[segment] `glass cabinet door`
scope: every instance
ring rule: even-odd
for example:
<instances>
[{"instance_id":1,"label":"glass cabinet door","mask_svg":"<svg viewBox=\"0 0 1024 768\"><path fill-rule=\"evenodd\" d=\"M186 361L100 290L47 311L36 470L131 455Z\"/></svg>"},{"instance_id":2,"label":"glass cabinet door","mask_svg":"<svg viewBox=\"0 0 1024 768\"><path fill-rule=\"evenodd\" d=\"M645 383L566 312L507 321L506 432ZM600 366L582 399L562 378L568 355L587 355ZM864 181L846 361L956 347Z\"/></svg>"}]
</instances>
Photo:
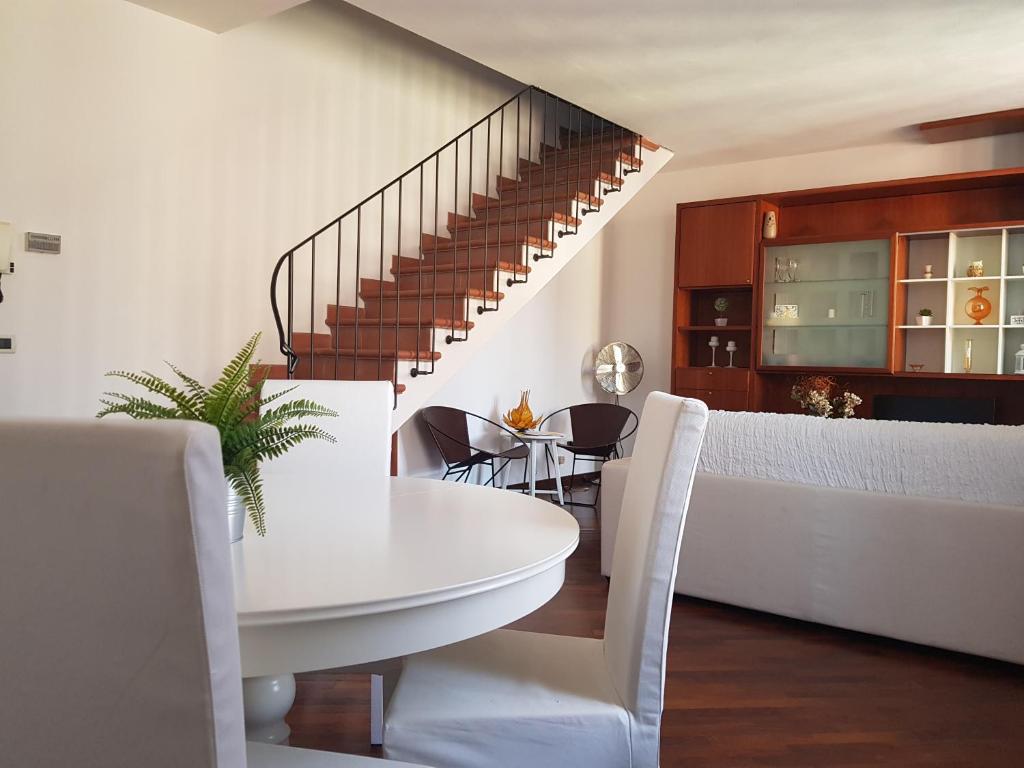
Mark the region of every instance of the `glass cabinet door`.
<instances>
[{"instance_id":1,"label":"glass cabinet door","mask_svg":"<svg viewBox=\"0 0 1024 768\"><path fill-rule=\"evenodd\" d=\"M770 246L765 248L761 358L761 366L797 367L887 368L890 283L890 240L877 240Z\"/></svg>"}]
</instances>

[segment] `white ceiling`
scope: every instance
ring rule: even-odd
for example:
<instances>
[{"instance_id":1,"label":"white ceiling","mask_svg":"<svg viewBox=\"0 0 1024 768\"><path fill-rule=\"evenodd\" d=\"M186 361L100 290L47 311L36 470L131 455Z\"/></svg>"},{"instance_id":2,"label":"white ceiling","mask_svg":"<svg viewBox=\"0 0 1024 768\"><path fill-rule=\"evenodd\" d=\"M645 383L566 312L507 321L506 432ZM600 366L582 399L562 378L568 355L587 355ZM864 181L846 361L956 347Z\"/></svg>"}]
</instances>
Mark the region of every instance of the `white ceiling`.
<instances>
[{"instance_id":1,"label":"white ceiling","mask_svg":"<svg viewBox=\"0 0 1024 768\"><path fill-rule=\"evenodd\" d=\"M923 121L1024 106L1024 2L1020 0L754 0L429 0L348 0L355 5L521 81L535 84L653 138L677 152L676 167L734 162L866 144L910 136L909 127Z\"/></svg>"},{"instance_id":2,"label":"white ceiling","mask_svg":"<svg viewBox=\"0 0 1024 768\"><path fill-rule=\"evenodd\" d=\"M302 3L307 0L129 0L131 2L218 33L226 31L258 19L275 14Z\"/></svg>"}]
</instances>

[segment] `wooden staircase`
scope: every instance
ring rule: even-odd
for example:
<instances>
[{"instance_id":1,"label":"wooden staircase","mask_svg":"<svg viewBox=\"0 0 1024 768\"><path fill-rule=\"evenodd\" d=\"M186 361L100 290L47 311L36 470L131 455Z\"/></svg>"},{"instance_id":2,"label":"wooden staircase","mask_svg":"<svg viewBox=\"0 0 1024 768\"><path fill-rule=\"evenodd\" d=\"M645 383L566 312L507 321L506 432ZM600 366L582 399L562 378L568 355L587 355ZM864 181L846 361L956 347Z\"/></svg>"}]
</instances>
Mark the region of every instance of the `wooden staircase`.
<instances>
[{"instance_id":1,"label":"wooden staircase","mask_svg":"<svg viewBox=\"0 0 1024 768\"><path fill-rule=\"evenodd\" d=\"M586 230L588 214L600 212L610 194L620 191L644 165L644 156L659 152L658 145L558 99L550 117L552 95L529 87L455 140L454 189L444 208L448 190L441 190L441 156L452 143L284 255L275 268L271 292L285 363L269 365L269 378L360 380L390 380L401 394L407 386L398 380L406 367L413 378L433 373L450 345L468 340L479 315L499 311L509 291L518 290L549 259L557 257L562 240ZM506 157L494 157L494 124L514 103L521 117L525 112L524 99L528 99L536 134L522 143L523 126L516 125L517 147L504 146ZM297 313L293 269L300 256L310 262L310 307ZM317 261L332 258L337 249L337 286L317 275ZM287 331L278 306L279 278L287 267ZM379 217L373 208L372 226L380 230L370 249L365 248L371 208L379 198ZM354 248L356 266L351 274L343 274L343 251ZM483 189L472 189L483 162L489 166ZM416 220L419 236L410 248L409 219ZM343 286L358 286L348 302L340 301ZM308 330L294 331L296 314L309 322ZM487 126L486 160L478 158ZM459 150L470 162L468 173L460 165ZM410 187L419 199L410 207ZM502 138L511 145L503 123Z\"/></svg>"}]
</instances>

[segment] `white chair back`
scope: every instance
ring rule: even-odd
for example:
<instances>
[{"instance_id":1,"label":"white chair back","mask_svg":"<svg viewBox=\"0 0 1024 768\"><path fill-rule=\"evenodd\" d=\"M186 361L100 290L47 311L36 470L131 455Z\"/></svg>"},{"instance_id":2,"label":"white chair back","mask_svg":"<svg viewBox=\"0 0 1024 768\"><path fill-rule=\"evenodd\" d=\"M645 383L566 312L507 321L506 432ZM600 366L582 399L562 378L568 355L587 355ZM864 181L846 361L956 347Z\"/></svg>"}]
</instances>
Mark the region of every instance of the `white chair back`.
<instances>
[{"instance_id":1,"label":"white chair back","mask_svg":"<svg viewBox=\"0 0 1024 768\"><path fill-rule=\"evenodd\" d=\"M708 409L703 402L655 392L646 398L628 474L616 540L605 628L605 656L611 679L631 717L633 765L657 765L660 724L664 695L665 665L672 598L682 535L699 453L708 419Z\"/></svg>"},{"instance_id":2,"label":"white chair back","mask_svg":"<svg viewBox=\"0 0 1024 768\"><path fill-rule=\"evenodd\" d=\"M188 422L0 422L0 465L4 471L0 501L3 530L0 536L0 655L4 670L0 700L0 763L13 766L97 768L245 768L245 756L239 658L219 437L214 427Z\"/></svg>"},{"instance_id":3,"label":"white chair back","mask_svg":"<svg viewBox=\"0 0 1024 768\"><path fill-rule=\"evenodd\" d=\"M390 474L393 401L393 387L388 381L276 380L267 380L263 385L263 398L291 389L268 407L273 407L297 399L307 399L337 411L339 418L305 419L301 423L316 424L337 438L335 445L322 440L309 440L294 448L284 455L266 464L263 470L273 473L324 471L337 478L339 490L371 478L386 478Z\"/></svg>"}]
</instances>

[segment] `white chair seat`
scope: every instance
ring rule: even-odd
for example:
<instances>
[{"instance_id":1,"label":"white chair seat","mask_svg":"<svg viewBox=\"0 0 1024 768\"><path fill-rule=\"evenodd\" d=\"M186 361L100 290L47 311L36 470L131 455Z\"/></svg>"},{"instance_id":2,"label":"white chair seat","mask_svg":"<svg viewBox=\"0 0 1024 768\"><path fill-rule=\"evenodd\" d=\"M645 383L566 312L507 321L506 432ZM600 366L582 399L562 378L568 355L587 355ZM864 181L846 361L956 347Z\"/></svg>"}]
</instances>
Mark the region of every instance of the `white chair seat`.
<instances>
[{"instance_id":1,"label":"white chair seat","mask_svg":"<svg viewBox=\"0 0 1024 768\"><path fill-rule=\"evenodd\" d=\"M480 637L408 658L388 708L384 736L385 755L389 758L433 763L447 768L503 766L629 766L630 719L610 681L601 640L505 630L499 630Z\"/></svg>"},{"instance_id":2,"label":"white chair seat","mask_svg":"<svg viewBox=\"0 0 1024 768\"><path fill-rule=\"evenodd\" d=\"M325 752L253 742L246 742L246 756L248 768L423 768L407 763L403 763L367 757Z\"/></svg>"}]
</instances>

